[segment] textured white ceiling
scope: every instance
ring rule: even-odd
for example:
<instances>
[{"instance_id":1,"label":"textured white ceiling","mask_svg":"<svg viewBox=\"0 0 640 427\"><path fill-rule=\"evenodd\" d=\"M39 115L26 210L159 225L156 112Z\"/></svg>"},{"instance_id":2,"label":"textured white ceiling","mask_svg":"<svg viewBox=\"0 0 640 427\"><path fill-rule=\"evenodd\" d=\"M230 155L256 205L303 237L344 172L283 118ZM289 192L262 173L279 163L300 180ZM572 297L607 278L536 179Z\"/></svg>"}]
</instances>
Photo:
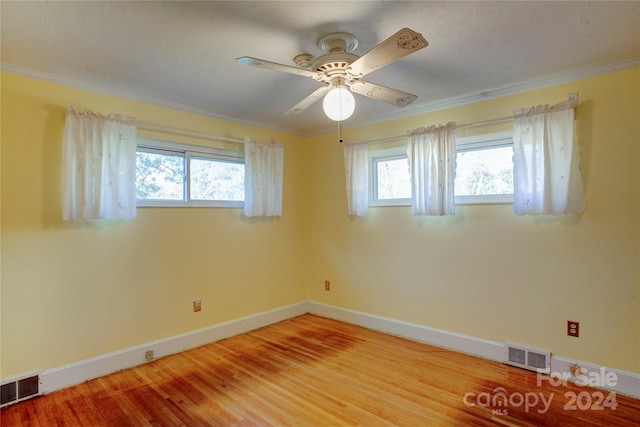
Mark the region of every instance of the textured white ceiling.
<instances>
[{"instance_id":1,"label":"textured white ceiling","mask_svg":"<svg viewBox=\"0 0 640 427\"><path fill-rule=\"evenodd\" d=\"M519 90L594 71L640 64L640 1L615 2L509 2L289 1L285 2L89 1L73 2L5 1L0 2L2 69L34 74L82 87L298 133L309 134L335 129L335 124L323 115L320 101L299 115L283 116L284 112L321 85L313 79L235 64L235 57L250 56L294 66L293 57L304 52L317 56L322 53L315 43L321 36L338 30L356 35L360 43L354 53L361 55L405 26L423 34L430 46L366 76L365 80L419 95L413 104L402 109L356 95L356 113L344 125L360 124L419 112L446 105Z\"/></svg>"}]
</instances>

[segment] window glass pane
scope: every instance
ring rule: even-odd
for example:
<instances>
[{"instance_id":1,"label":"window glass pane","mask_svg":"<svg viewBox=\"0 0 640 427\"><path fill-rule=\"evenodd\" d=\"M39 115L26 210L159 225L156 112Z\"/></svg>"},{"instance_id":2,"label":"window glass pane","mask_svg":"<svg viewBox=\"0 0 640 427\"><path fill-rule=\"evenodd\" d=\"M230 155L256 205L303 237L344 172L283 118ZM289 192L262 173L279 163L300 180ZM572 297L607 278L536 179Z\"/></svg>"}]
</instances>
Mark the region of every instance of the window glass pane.
<instances>
[{"instance_id":1,"label":"window glass pane","mask_svg":"<svg viewBox=\"0 0 640 427\"><path fill-rule=\"evenodd\" d=\"M380 160L376 162L377 184L377 200L411 198L411 185L408 161L406 157L392 160Z\"/></svg>"},{"instance_id":2,"label":"window glass pane","mask_svg":"<svg viewBox=\"0 0 640 427\"><path fill-rule=\"evenodd\" d=\"M179 154L171 154L143 152L137 151L136 174L136 194L138 199L149 200L184 200L184 157Z\"/></svg>"},{"instance_id":3,"label":"window glass pane","mask_svg":"<svg viewBox=\"0 0 640 427\"><path fill-rule=\"evenodd\" d=\"M455 194L459 196L476 195L513 194L513 150L511 146L493 148L458 152L457 157L455 184Z\"/></svg>"},{"instance_id":4,"label":"window glass pane","mask_svg":"<svg viewBox=\"0 0 640 427\"><path fill-rule=\"evenodd\" d=\"M214 159L204 158L192 157L190 163L190 195L192 200L211 200L244 201L244 164L240 163L227 162Z\"/></svg>"}]
</instances>

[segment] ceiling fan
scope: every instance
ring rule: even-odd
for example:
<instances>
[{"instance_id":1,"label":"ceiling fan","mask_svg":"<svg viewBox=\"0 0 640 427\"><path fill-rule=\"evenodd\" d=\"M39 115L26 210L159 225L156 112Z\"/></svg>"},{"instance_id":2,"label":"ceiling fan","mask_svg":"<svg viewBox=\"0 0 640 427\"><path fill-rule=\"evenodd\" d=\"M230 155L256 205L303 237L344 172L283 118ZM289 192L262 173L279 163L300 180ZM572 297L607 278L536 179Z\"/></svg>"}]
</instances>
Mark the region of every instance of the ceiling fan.
<instances>
[{"instance_id":1,"label":"ceiling fan","mask_svg":"<svg viewBox=\"0 0 640 427\"><path fill-rule=\"evenodd\" d=\"M427 46L428 43L421 34L405 27L360 57L351 52L358 47L357 37L347 33L332 33L318 39L318 47L326 53L314 59L310 54L305 53L295 56L294 61L298 67L290 66L250 57L240 57L235 60L239 64L269 69L312 78L324 85L303 99L284 114L289 115L300 113L324 96L323 107L328 117L335 121L345 120L354 112L355 101L350 92L362 95L400 107L408 105L416 99L416 95L361 80L365 75Z\"/></svg>"}]
</instances>

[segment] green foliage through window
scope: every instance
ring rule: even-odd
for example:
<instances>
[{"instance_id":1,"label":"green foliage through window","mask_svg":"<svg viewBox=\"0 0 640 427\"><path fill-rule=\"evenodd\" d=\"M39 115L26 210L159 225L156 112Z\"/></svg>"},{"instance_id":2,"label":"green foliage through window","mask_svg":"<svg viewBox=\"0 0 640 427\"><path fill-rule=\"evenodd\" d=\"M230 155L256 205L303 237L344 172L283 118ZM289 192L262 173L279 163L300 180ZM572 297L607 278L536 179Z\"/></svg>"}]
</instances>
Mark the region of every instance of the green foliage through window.
<instances>
[{"instance_id":1,"label":"green foliage through window","mask_svg":"<svg viewBox=\"0 0 640 427\"><path fill-rule=\"evenodd\" d=\"M244 164L234 163L205 158L198 158L192 157L190 164L191 199L198 200L234 200L239 201L244 200Z\"/></svg>"},{"instance_id":2,"label":"green foliage through window","mask_svg":"<svg viewBox=\"0 0 640 427\"><path fill-rule=\"evenodd\" d=\"M500 133L480 135L458 139L456 163L455 189L456 203L511 203L514 189L512 136L510 131ZM409 205L412 196L410 172L405 146L399 146L370 152L370 205Z\"/></svg>"},{"instance_id":3,"label":"green foliage through window","mask_svg":"<svg viewBox=\"0 0 640 427\"><path fill-rule=\"evenodd\" d=\"M183 200L184 188L185 167L184 156L171 154L151 152L138 151L136 165L136 195L138 199L171 200Z\"/></svg>"},{"instance_id":4,"label":"green foliage through window","mask_svg":"<svg viewBox=\"0 0 640 427\"><path fill-rule=\"evenodd\" d=\"M460 152L457 155L456 167L455 192L458 196L504 194L512 194L514 190L513 181L513 165L512 161L513 151L511 146L500 147Z\"/></svg>"},{"instance_id":5,"label":"green foliage through window","mask_svg":"<svg viewBox=\"0 0 640 427\"><path fill-rule=\"evenodd\" d=\"M204 147L190 146L160 141L144 140L138 145L137 154L136 193L139 206L241 206L244 199L244 154L240 152Z\"/></svg>"}]
</instances>

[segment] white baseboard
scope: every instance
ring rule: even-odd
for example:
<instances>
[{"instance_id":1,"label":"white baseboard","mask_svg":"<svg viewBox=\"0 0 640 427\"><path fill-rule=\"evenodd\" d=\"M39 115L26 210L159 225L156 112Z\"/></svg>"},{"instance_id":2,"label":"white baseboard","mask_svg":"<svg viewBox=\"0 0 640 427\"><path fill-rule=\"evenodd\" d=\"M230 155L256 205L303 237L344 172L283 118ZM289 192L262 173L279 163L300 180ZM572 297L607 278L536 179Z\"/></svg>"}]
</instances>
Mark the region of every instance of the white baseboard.
<instances>
[{"instance_id":1,"label":"white baseboard","mask_svg":"<svg viewBox=\"0 0 640 427\"><path fill-rule=\"evenodd\" d=\"M198 347L213 342L307 313L308 311L306 301L290 305L221 323L189 332L102 355L63 366L42 371L41 378L41 391L47 393L74 385L124 369L145 363L145 353L149 350L153 350L155 358L161 357Z\"/></svg>"},{"instance_id":2,"label":"white baseboard","mask_svg":"<svg viewBox=\"0 0 640 427\"><path fill-rule=\"evenodd\" d=\"M402 321L315 302L308 301L308 312L314 314L375 330L464 353L503 363L506 359L504 343L492 341ZM609 372L616 375L615 385L599 387L640 399L640 374L599 366L589 363L551 355L551 373L571 373L571 365L576 364L585 369L587 378L591 373ZM578 378L572 375L567 380L574 383Z\"/></svg>"},{"instance_id":3,"label":"white baseboard","mask_svg":"<svg viewBox=\"0 0 640 427\"><path fill-rule=\"evenodd\" d=\"M591 363L573 360L560 356L553 356L551 360L551 373L571 373L571 366L575 364L586 370L582 374L582 382L588 382L590 380L595 380L595 387L601 388L613 391L636 398L640 398L640 374L633 373L616 369L599 366ZM614 381L615 385L611 386L607 386L600 382L605 379L603 377L612 373L615 374ZM572 374L567 380L575 383L578 378Z\"/></svg>"},{"instance_id":4,"label":"white baseboard","mask_svg":"<svg viewBox=\"0 0 640 427\"><path fill-rule=\"evenodd\" d=\"M476 356L500 362L504 362L504 343L491 341L416 324L401 321L394 319L314 302L308 302L308 311L313 314L333 319L398 336Z\"/></svg>"},{"instance_id":5,"label":"white baseboard","mask_svg":"<svg viewBox=\"0 0 640 427\"><path fill-rule=\"evenodd\" d=\"M41 392L48 393L124 369L145 363L145 352L152 349L156 358L173 354L246 332L304 314L309 313L398 336L499 362L505 362L504 343L492 341L357 311L310 301L305 301L211 326L73 363L41 372ZM602 367L590 363L573 360L559 356L551 356L551 373L567 373L571 371L571 365L576 364L586 369L587 373L604 371L616 373L617 383L612 387L602 387L607 389L634 397L640 398L640 374ZM577 379L573 376L567 379L572 382Z\"/></svg>"}]
</instances>

